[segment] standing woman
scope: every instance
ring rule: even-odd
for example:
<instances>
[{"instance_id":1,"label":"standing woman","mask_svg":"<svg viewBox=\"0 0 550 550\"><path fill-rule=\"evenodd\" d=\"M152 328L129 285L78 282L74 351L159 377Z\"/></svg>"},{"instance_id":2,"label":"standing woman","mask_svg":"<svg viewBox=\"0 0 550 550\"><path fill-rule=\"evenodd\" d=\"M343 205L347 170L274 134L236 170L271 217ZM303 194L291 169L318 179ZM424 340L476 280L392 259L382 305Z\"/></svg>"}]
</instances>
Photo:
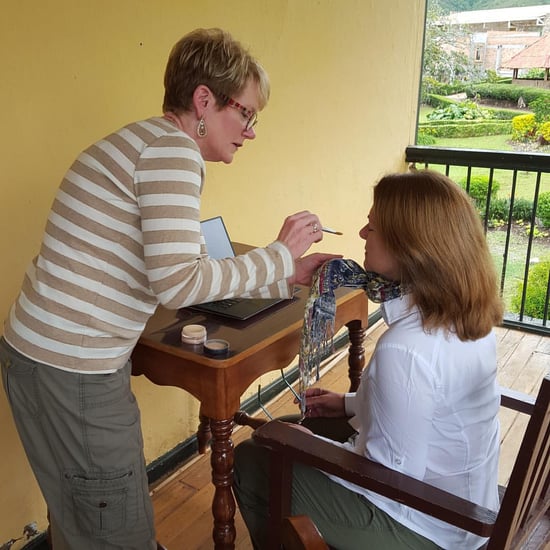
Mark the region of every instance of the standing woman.
<instances>
[{"instance_id":1,"label":"standing woman","mask_svg":"<svg viewBox=\"0 0 550 550\"><path fill-rule=\"evenodd\" d=\"M55 550L151 550L156 548L153 512L148 490L139 411L130 387L130 355L147 322L159 304L172 309L234 296L290 297L293 283L308 283L312 272L329 256L318 254L300 258L313 242L321 240L320 220L305 210L286 219L275 242L234 259L213 260L208 257L200 231L200 199L205 177L205 161L231 163L237 150L254 137L257 113L268 103L269 79L259 63L229 34L219 29L198 29L183 37L171 50L165 74L164 116L132 123L99 141L81 153L65 175L52 207L39 254L28 269L20 293L6 321L0 351L3 383L24 448L46 501L50 516L52 542Z\"/></svg>"},{"instance_id":2,"label":"standing woman","mask_svg":"<svg viewBox=\"0 0 550 550\"><path fill-rule=\"evenodd\" d=\"M498 509L499 393L496 378L496 345L493 327L502 321L503 309L498 290L496 275L479 216L465 192L447 177L429 170L385 176L376 186L367 225L359 233L365 241L364 265L369 283L365 289L371 300L379 302L388 329L380 338L355 394L341 394L313 387L306 391L307 416L303 425L327 437L326 427L341 418L339 433L333 437L352 452L494 510ZM429 549L471 550L483 545L483 539L348 482L296 463L293 471L292 515L305 514L311 517L330 546L341 550L374 548L378 550ZM267 535L268 479L267 451L247 440L235 449L235 489L239 505L256 549L264 548ZM346 441L350 428L348 420L357 431Z\"/></svg>"}]
</instances>

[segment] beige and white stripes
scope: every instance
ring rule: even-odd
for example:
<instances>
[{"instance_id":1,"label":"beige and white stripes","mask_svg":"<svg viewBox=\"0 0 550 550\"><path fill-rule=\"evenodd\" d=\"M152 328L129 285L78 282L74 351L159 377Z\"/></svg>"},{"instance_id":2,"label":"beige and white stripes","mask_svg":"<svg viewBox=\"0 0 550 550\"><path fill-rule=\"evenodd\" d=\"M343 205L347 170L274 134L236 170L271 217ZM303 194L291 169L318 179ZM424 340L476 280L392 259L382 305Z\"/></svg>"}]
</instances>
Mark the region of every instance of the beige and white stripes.
<instances>
[{"instance_id":1,"label":"beige and white stripes","mask_svg":"<svg viewBox=\"0 0 550 550\"><path fill-rule=\"evenodd\" d=\"M163 118L152 118L126 127L91 146L78 157L65 176L52 207L40 252L27 271L21 292L6 323L4 336L11 345L26 356L58 368L88 373L114 371L125 364L147 321L159 303L174 309L197 303L239 295L289 298L289 289L285 279L293 274L294 264L288 249L279 241L234 259L212 260L205 255L204 242L200 233L200 196L205 174L204 162L195 142Z\"/></svg>"}]
</instances>

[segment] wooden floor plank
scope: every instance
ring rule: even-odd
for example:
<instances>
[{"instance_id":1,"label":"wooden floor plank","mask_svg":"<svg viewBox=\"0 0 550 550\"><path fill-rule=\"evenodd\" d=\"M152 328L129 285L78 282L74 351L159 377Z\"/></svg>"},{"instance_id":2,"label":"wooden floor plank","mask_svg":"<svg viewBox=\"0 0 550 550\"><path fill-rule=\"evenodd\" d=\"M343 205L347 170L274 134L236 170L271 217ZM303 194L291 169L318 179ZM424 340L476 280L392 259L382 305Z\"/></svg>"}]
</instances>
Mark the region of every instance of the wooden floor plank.
<instances>
[{"instance_id":1,"label":"wooden floor plank","mask_svg":"<svg viewBox=\"0 0 550 550\"><path fill-rule=\"evenodd\" d=\"M210 453L193 458L168 478L157 484L152 491L158 539L170 550L213 550L211 505L213 494L210 469ZM542 377L547 373L550 366L550 338L503 328L497 328L498 372L499 383L516 390L536 395ZM506 412L503 408L500 413L502 449L499 470L499 482L504 483L508 479L527 420L527 416ZM347 367L347 357L345 353L332 368L323 370L321 380L316 384L336 391L347 391L349 386ZM296 413L298 409L291 391L287 390L280 396L264 405L270 414L275 417ZM236 550L253 550L243 521L237 508L235 519L236 534ZM547 528L543 528L535 534L523 550L550 550L550 541ZM365 340L366 356L368 360L380 335L386 330L386 325L381 321L368 331ZM235 445L251 435L251 428L239 426L234 429L233 440ZM256 416L265 417L265 413L261 412Z\"/></svg>"},{"instance_id":2,"label":"wooden floor plank","mask_svg":"<svg viewBox=\"0 0 550 550\"><path fill-rule=\"evenodd\" d=\"M507 362L513 355L518 343L522 341L523 335L518 331L507 329L500 329L497 333L497 358L502 368L505 368Z\"/></svg>"}]
</instances>

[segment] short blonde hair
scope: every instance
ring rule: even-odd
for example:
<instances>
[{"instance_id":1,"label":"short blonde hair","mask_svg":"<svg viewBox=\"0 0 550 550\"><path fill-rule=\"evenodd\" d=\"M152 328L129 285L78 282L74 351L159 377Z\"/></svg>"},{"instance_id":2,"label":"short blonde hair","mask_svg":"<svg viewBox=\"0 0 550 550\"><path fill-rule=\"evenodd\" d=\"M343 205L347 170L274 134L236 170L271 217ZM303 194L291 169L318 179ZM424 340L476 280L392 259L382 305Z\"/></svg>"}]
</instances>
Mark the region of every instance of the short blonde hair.
<instances>
[{"instance_id":1,"label":"short blonde hair","mask_svg":"<svg viewBox=\"0 0 550 550\"><path fill-rule=\"evenodd\" d=\"M373 211L376 215L377 229L400 266L402 282L409 288L413 300L421 311L424 329L443 328L456 333L461 340L475 340L489 333L492 327L501 323L503 312L495 268L488 247L480 217L468 195L449 178L435 171L422 170L401 174L392 174L381 179L374 189Z\"/></svg>"},{"instance_id":2,"label":"short blonde hair","mask_svg":"<svg viewBox=\"0 0 550 550\"><path fill-rule=\"evenodd\" d=\"M267 74L258 61L250 55L246 49L227 32L217 28L210 29L197 29L185 35L174 45L168 59L164 77L165 94L163 104L163 111L181 112L191 110L193 92L200 85L205 85L214 93L221 104L220 94L229 97L237 96L251 78L257 83L260 109L266 106L270 92L270 86Z\"/></svg>"}]
</instances>

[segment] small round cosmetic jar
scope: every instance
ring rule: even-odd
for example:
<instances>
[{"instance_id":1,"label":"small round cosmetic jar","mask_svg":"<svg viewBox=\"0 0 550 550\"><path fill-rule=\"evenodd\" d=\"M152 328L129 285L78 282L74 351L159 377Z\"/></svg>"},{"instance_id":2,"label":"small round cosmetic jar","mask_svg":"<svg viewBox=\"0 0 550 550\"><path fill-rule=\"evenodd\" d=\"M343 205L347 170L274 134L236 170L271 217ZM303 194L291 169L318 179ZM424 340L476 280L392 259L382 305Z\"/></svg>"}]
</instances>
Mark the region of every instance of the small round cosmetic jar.
<instances>
[{"instance_id":1,"label":"small round cosmetic jar","mask_svg":"<svg viewBox=\"0 0 550 550\"><path fill-rule=\"evenodd\" d=\"M203 325L191 324L189 325L183 326L181 333L181 340L183 343L195 345L202 344L205 342L207 335L206 329Z\"/></svg>"},{"instance_id":2,"label":"small round cosmetic jar","mask_svg":"<svg viewBox=\"0 0 550 550\"><path fill-rule=\"evenodd\" d=\"M204 355L215 358L222 358L228 355L229 351L229 344L226 340L218 339L212 339L204 341Z\"/></svg>"}]
</instances>

